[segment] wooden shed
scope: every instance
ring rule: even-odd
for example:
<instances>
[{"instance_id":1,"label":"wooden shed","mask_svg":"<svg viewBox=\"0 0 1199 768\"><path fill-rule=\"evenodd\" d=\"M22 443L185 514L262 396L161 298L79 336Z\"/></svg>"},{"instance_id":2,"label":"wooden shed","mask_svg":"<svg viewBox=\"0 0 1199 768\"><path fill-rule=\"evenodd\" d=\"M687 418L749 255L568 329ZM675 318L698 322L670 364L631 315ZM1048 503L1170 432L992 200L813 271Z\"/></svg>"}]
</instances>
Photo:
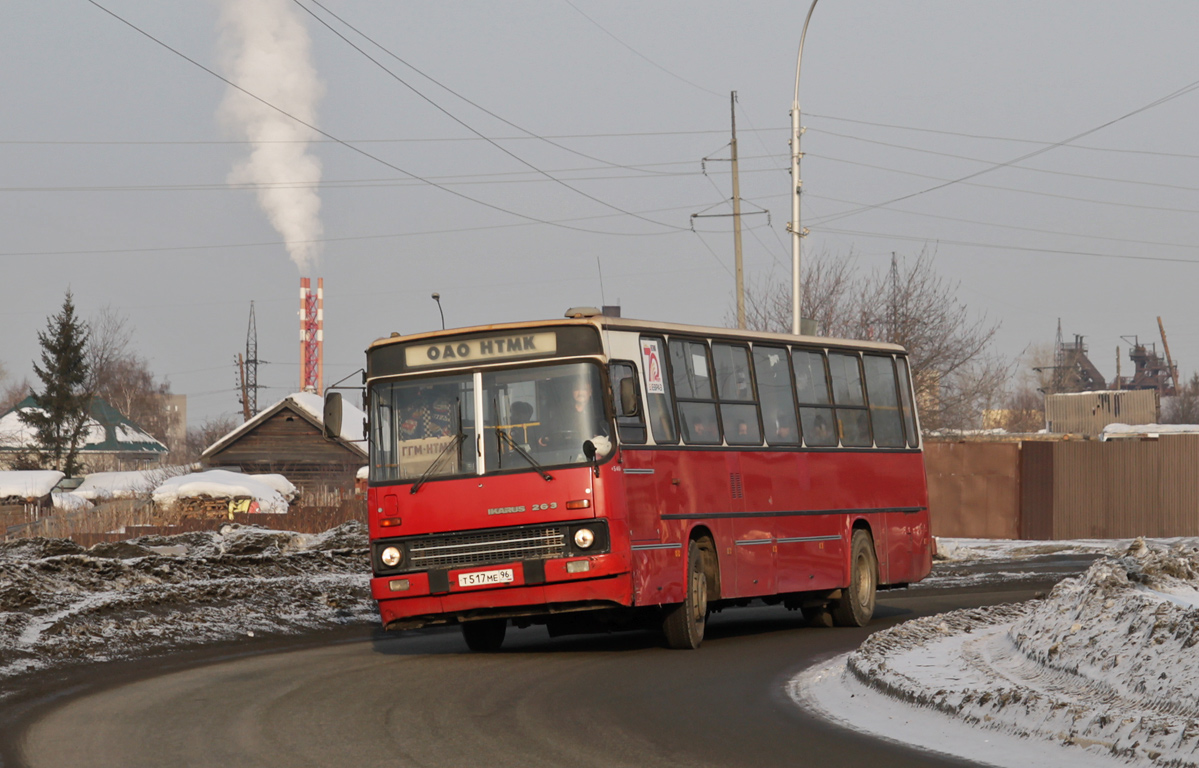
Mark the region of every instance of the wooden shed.
<instances>
[{"instance_id":1,"label":"wooden shed","mask_svg":"<svg viewBox=\"0 0 1199 768\"><path fill-rule=\"evenodd\" d=\"M207 448L201 456L201 463L208 467L238 468L248 474L276 473L283 475L307 495L334 492L344 496L352 496L357 471L367 463L366 442L360 438L364 415L357 409L347 405L344 413L342 436L331 440L324 436L322 420L323 406L320 396L309 393L295 393L267 408Z\"/></svg>"}]
</instances>

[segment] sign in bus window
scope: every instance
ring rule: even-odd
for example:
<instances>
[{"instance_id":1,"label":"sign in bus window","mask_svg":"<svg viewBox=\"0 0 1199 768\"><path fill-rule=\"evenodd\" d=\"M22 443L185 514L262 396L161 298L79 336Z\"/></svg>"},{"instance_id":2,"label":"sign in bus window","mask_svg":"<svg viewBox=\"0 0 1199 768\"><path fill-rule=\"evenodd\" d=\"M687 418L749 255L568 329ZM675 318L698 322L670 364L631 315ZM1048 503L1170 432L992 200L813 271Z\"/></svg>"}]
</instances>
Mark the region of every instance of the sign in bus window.
<instances>
[{"instance_id":1,"label":"sign in bus window","mask_svg":"<svg viewBox=\"0 0 1199 768\"><path fill-rule=\"evenodd\" d=\"M372 421L376 426L372 463L371 479L378 481L412 480L424 476L448 476L474 472L473 429L473 379L467 374L407 382L383 382L375 385L371 391Z\"/></svg>"},{"instance_id":2,"label":"sign in bus window","mask_svg":"<svg viewBox=\"0 0 1199 768\"><path fill-rule=\"evenodd\" d=\"M645 381L649 421L655 443L660 445L677 443L678 439L674 421L673 405L669 389L665 385L665 372L664 343L661 339L641 337L640 343L642 370Z\"/></svg>"}]
</instances>

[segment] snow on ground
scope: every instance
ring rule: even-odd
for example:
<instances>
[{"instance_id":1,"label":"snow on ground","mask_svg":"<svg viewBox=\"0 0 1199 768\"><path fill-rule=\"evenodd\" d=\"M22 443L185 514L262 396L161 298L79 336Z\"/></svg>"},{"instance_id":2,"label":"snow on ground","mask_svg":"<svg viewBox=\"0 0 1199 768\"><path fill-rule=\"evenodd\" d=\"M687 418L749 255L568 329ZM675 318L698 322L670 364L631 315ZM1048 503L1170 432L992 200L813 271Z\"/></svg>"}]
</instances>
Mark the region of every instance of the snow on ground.
<instances>
[{"instance_id":1,"label":"snow on ground","mask_svg":"<svg viewBox=\"0 0 1199 768\"><path fill-rule=\"evenodd\" d=\"M872 635L859 649L817 669L809 670L791 681L791 694L799 703L845 725L929 749L1005 766L1052 765L1094 765L1199 766L1199 617L1199 540L1136 541L1121 553L1098 559L1083 576L1064 580L1043 600L959 611L912 620ZM958 540L939 550L943 553L974 549ZM1019 549L1009 541L999 548Z\"/></svg>"},{"instance_id":2,"label":"snow on ground","mask_svg":"<svg viewBox=\"0 0 1199 768\"><path fill-rule=\"evenodd\" d=\"M200 532L99 544L87 550L68 540L36 538L0 543L0 700L11 692L6 680L54 667L136 657L258 634L292 634L347 624L378 622L370 594L366 528L352 521L317 536L229 524L219 532Z\"/></svg>"},{"instance_id":3,"label":"snow on ground","mask_svg":"<svg viewBox=\"0 0 1199 768\"><path fill-rule=\"evenodd\" d=\"M216 498L227 498L250 497L257 501L262 513L285 513L288 508L288 501L296 496L297 488L282 475L274 474L249 475L225 470L209 470L170 478L153 490L153 499L156 504L170 505L182 498L205 496Z\"/></svg>"},{"instance_id":4,"label":"snow on ground","mask_svg":"<svg viewBox=\"0 0 1199 768\"><path fill-rule=\"evenodd\" d=\"M934 581L961 564L1003 558L1030 560L1050 552L1102 554L1084 575L1060 582L1044 599L918 618L872 634L858 650L802 674L790 683L793 699L835 721L898 741L1001 766L1199 766L1199 546L1199 539L1141 542L1004 542L940 539ZM269 634L298 633L347 624L375 625L378 618L370 594L366 530L360 523L347 523L323 534L313 536L227 524L221 531L136 539L84 549L68 540L28 539L0 544L0 700L26 675L55 667L165 653L201 644Z\"/></svg>"}]
</instances>

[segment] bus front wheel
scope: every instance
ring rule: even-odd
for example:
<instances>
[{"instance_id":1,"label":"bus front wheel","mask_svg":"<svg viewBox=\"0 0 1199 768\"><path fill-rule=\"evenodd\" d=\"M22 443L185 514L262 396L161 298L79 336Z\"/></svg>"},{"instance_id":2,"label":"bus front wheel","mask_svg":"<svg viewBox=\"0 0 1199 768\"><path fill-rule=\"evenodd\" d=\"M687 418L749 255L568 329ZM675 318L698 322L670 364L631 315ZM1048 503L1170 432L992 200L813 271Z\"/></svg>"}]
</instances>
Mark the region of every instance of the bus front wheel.
<instances>
[{"instance_id":1,"label":"bus front wheel","mask_svg":"<svg viewBox=\"0 0 1199 768\"><path fill-rule=\"evenodd\" d=\"M698 649L703 639L708 611L707 598L707 576L705 572L703 554L697 542L691 541L688 548L686 580L686 594L684 602L670 607L663 621L663 629L668 647L675 649Z\"/></svg>"},{"instance_id":2,"label":"bus front wheel","mask_svg":"<svg viewBox=\"0 0 1199 768\"><path fill-rule=\"evenodd\" d=\"M462 623L462 631L465 642L470 650L478 652L493 652L499 650L505 638L507 623L506 619L487 619L466 622Z\"/></svg>"},{"instance_id":3,"label":"bus front wheel","mask_svg":"<svg viewBox=\"0 0 1199 768\"><path fill-rule=\"evenodd\" d=\"M872 618L875 606L877 582L877 562L871 536L865 529L855 529L851 541L850 583L843 591L832 610L834 622L839 626L865 626Z\"/></svg>"}]
</instances>

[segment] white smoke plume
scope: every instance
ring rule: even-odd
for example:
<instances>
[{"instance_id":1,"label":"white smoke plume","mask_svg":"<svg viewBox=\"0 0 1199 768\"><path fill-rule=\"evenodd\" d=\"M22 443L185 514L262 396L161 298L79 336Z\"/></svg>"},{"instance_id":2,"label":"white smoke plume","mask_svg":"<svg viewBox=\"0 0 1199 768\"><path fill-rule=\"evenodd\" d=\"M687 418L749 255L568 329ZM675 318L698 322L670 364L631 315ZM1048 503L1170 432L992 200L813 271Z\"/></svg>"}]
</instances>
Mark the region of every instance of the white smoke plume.
<instances>
[{"instance_id":1,"label":"white smoke plume","mask_svg":"<svg viewBox=\"0 0 1199 768\"><path fill-rule=\"evenodd\" d=\"M308 152L308 142L317 136L311 129L240 91L230 87L218 111L220 122L236 136L251 142L250 156L237 162L226 180L232 185L249 183L258 185L257 201L283 239L302 276L314 274L320 259L319 240L324 232L319 215L321 202L315 186L321 178L321 162ZM220 51L226 77L240 87L310 125L316 125L316 105L325 92L311 59L311 42L298 10L290 0L222 0L220 23Z\"/></svg>"}]
</instances>

